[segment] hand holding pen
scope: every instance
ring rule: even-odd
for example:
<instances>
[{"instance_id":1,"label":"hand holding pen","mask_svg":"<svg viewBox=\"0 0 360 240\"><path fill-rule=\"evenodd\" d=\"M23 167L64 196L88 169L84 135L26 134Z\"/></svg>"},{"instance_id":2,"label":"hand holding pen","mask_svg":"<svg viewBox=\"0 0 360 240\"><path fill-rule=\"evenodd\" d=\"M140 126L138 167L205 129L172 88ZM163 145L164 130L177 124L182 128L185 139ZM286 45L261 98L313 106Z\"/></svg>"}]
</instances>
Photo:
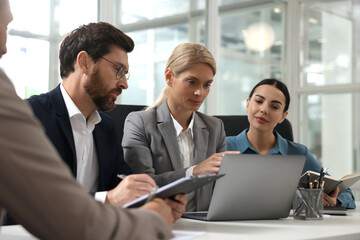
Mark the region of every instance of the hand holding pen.
<instances>
[{"instance_id":1,"label":"hand holding pen","mask_svg":"<svg viewBox=\"0 0 360 240\"><path fill-rule=\"evenodd\" d=\"M147 197L146 203L150 202L151 201L155 198L158 188L157 184L151 191L149 194L148 199Z\"/></svg>"},{"instance_id":2,"label":"hand holding pen","mask_svg":"<svg viewBox=\"0 0 360 240\"><path fill-rule=\"evenodd\" d=\"M134 200L139 197L147 194L153 190L156 186L155 182L149 175L145 174L133 174L126 176L127 175L118 174L117 177L122 179L120 183L113 189L107 192L106 198L106 202L114 205L121 206Z\"/></svg>"},{"instance_id":3,"label":"hand holding pen","mask_svg":"<svg viewBox=\"0 0 360 240\"><path fill-rule=\"evenodd\" d=\"M158 187L157 184L150 192L148 198L146 202L147 203L151 201L155 198ZM125 174L117 174L117 177L123 180L126 176Z\"/></svg>"},{"instance_id":4,"label":"hand holding pen","mask_svg":"<svg viewBox=\"0 0 360 240\"><path fill-rule=\"evenodd\" d=\"M158 187L155 182L151 177L146 174L135 174L127 176L123 174L118 174L117 177L123 180L126 178L131 178L135 176L146 176L145 179L150 178L153 183L153 187L150 191L146 192L150 194L146 202L149 204L145 204L140 208L152 210L157 212L164 217L164 218L169 225L172 226L173 222L180 218L183 213L184 213L187 202L186 196L183 194L179 194L174 197L174 200L169 199L163 200L158 198L154 200ZM170 212L171 218L168 213L166 209L170 207ZM154 210L155 205L158 207ZM159 204L162 205L162 207L159 207ZM129 201L123 204L130 202ZM120 183L118 186L122 184ZM167 215L167 217L164 216Z\"/></svg>"}]
</instances>

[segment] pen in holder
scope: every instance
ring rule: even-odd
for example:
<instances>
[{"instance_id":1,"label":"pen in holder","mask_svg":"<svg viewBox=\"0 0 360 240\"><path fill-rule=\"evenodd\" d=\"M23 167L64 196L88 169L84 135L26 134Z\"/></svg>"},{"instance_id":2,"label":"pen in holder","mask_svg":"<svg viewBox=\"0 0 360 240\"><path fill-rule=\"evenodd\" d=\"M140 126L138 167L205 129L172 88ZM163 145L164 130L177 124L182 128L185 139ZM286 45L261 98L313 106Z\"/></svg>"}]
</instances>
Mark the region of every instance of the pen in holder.
<instances>
[{"instance_id":1,"label":"pen in holder","mask_svg":"<svg viewBox=\"0 0 360 240\"><path fill-rule=\"evenodd\" d=\"M295 219L308 220L322 220L323 218L323 188L315 188L309 187L311 188L299 188L296 190L296 194L294 203L295 209L293 216Z\"/></svg>"}]
</instances>

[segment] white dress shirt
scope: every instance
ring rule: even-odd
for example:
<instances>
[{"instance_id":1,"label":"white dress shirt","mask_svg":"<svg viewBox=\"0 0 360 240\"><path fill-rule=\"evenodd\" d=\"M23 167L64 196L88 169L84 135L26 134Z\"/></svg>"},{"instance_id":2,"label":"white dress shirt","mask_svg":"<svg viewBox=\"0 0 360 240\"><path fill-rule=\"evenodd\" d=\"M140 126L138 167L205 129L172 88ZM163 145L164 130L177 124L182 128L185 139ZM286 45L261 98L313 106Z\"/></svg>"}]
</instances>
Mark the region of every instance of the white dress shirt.
<instances>
[{"instance_id":1,"label":"white dress shirt","mask_svg":"<svg viewBox=\"0 0 360 240\"><path fill-rule=\"evenodd\" d=\"M186 177L193 176L193 169L194 169L196 165L194 165L194 149L195 147L193 139L193 130L194 118L194 114L193 114L189 125L187 129L183 131L183 127L178 123L174 117L170 114L171 115L176 132L178 145L179 145L180 155L182 162L182 164L184 168L188 168L186 171ZM190 192L192 193L186 194L186 195L188 202L187 206L186 207L186 211L193 211L196 209L195 196L195 192Z\"/></svg>"},{"instance_id":2,"label":"white dress shirt","mask_svg":"<svg viewBox=\"0 0 360 240\"><path fill-rule=\"evenodd\" d=\"M72 100L61 83L60 87L64 100L68 112L73 134L75 146L77 163L77 171L76 180L83 186L86 191L90 192L94 192L98 189L99 167L95 146L93 137L92 133L95 127L95 125L101 121L101 118L99 114L96 110L90 114L87 120Z\"/></svg>"}]
</instances>

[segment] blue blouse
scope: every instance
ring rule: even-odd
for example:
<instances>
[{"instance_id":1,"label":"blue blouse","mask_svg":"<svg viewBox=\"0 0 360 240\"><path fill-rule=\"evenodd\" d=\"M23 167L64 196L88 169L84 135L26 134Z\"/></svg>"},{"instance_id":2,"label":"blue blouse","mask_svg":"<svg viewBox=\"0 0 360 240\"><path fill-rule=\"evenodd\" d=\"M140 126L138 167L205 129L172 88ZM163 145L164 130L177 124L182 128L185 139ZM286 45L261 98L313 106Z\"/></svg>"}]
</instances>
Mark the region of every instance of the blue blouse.
<instances>
[{"instance_id":1,"label":"blue blouse","mask_svg":"<svg viewBox=\"0 0 360 240\"><path fill-rule=\"evenodd\" d=\"M322 167L318 161L314 158L306 146L298 143L295 143L284 138L274 130L274 133L277 139L275 146L269 151L268 155L274 155L278 154L283 155L305 155L306 159L302 174L309 170L317 172L320 172ZM239 151L243 154L259 154L251 145L247 138L246 134L249 129L246 129L236 136L226 137L228 151ZM338 200L341 204L347 208L354 208L356 207L351 189L350 188L338 195Z\"/></svg>"}]
</instances>

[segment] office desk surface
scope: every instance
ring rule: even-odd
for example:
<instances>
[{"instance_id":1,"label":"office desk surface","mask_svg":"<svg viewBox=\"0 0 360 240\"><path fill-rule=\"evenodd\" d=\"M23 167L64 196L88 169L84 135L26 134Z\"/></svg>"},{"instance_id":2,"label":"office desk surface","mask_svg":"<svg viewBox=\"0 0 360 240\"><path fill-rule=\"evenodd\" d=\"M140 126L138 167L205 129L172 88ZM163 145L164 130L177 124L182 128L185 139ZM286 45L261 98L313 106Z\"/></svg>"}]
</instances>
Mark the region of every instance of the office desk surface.
<instances>
[{"instance_id":1,"label":"office desk surface","mask_svg":"<svg viewBox=\"0 0 360 240\"><path fill-rule=\"evenodd\" d=\"M208 240L228 239L226 240L244 239L248 240L255 239L325 239L332 240L339 239L343 240L348 239L360 239L360 203L358 201L358 210L349 210L348 216L325 216L323 220L314 220L310 221L298 220L289 217L285 219L271 220L234 221L223 221L211 222L186 219L179 219L174 225L174 230L195 231L205 232L205 234L194 239L199 240L205 239Z\"/></svg>"},{"instance_id":2,"label":"office desk surface","mask_svg":"<svg viewBox=\"0 0 360 240\"><path fill-rule=\"evenodd\" d=\"M358 209L354 210L349 210L349 216L334 216L326 217L322 220L307 221L294 219L291 217L285 219L273 220L232 221L228 221L210 222L186 219L179 219L174 225L174 230L181 231L187 231L206 232L202 235L192 239L196 240L220 240L224 239L228 240L243 239L249 240L256 239L274 239L278 240L287 239L314 239L333 240L337 239L344 240L356 240L360 239L360 202L357 202ZM15 240L36 239L19 224L14 226L6 226L0 228L0 240L4 239L8 240L10 239Z\"/></svg>"}]
</instances>

